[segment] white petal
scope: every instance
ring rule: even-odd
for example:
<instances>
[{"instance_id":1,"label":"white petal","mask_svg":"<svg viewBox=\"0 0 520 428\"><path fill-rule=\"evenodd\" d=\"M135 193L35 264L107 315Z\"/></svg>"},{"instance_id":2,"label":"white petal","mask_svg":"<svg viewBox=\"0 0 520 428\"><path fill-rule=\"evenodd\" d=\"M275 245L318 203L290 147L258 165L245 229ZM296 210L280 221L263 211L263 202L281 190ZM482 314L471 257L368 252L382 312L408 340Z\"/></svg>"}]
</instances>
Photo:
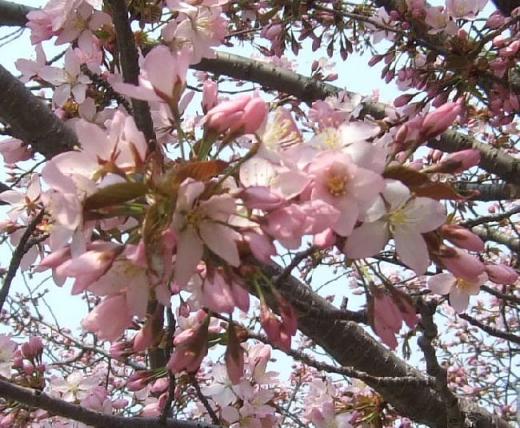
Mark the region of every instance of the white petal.
<instances>
[{"instance_id":1,"label":"white petal","mask_svg":"<svg viewBox=\"0 0 520 428\"><path fill-rule=\"evenodd\" d=\"M354 229L354 230L348 239L343 250L349 258L355 259L369 257L378 253L383 249L389 238L386 223L382 221L371 223L364 223L361 227Z\"/></svg>"},{"instance_id":2,"label":"white petal","mask_svg":"<svg viewBox=\"0 0 520 428\"><path fill-rule=\"evenodd\" d=\"M453 286L455 285L456 279L451 273L440 273L429 278L427 283L428 287L432 292L436 294L443 295L448 294Z\"/></svg>"},{"instance_id":3,"label":"white petal","mask_svg":"<svg viewBox=\"0 0 520 428\"><path fill-rule=\"evenodd\" d=\"M231 266L238 267L240 264L240 260L236 242L237 236L238 234L232 229L226 226L212 222L205 222L200 225L200 234L204 242L209 248L214 253L228 262Z\"/></svg>"},{"instance_id":4,"label":"white petal","mask_svg":"<svg viewBox=\"0 0 520 428\"><path fill-rule=\"evenodd\" d=\"M446 216L444 206L439 202L431 198L419 197L411 201L407 206L405 210L407 217L414 223L414 227L420 232L423 233L431 231L441 226L446 220Z\"/></svg>"},{"instance_id":5,"label":"white petal","mask_svg":"<svg viewBox=\"0 0 520 428\"><path fill-rule=\"evenodd\" d=\"M394 233L394 237L396 245L396 251L402 261L419 275L423 274L426 270L430 262L426 244L419 232L409 227L398 227Z\"/></svg>"},{"instance_id":6,"label":"white petal","mask_svg":"<svg viewBox=\"0 0 520 428\"><path fill-rule=\"evenodd\" d=\"M390 204L390 211L394 211L401 207L407 202L411 195L409 189L403 184L397 180L386 180L385 182L386 186L383 192L384 199Z\"/></svg>"},{"instance_id":7,"label":"white petal","mask_svg":"<svg viewBox=\"0 0 520 428\"><path fill-rule=\"evenodd\" d=\"M469 294L466 293L458 287L454 287L450 293L449 298L450 304L457 313L461 313L465 311L468 306L469 302Z\"/></svg>"}]
</instances>

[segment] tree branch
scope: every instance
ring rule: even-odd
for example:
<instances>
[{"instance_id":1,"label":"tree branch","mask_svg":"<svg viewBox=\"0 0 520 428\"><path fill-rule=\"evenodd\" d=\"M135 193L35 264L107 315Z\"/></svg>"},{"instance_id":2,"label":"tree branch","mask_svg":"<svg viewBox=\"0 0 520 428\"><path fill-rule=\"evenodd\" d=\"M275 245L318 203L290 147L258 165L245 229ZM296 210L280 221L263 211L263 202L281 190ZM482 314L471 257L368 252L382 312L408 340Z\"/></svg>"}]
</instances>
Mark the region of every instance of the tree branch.
<instances>
[{"instance_id":1,"label":"tree branch","mask_svg":"<svg viewBox=\"0 0 520 428\"><path fill-rule=\"evenodd\" d=\"M112 10L112 16L116 32L118 52L124 81L138 86L139 67L138 62L138 55L133 32L129 21L127 6L125 0L109 0ZM154 144L156 139L149 106L146 101L138 100L132 98L132 103L136 125L144 134L147 141Z\"/></svg>"},{"instance_id":2,"label":"tree branch","mask_svg":"<svg viewBox=\"0 0 520 428\"><path fill-rule=\"evenodd\" d=\"M500 338L520 345L520 336L519 336L499 330L493 327L489 326L470 316L466 314L459 314L459 317L465 320L470 324L474 326L479 328L487 333L492 336Z\"/></svg>"},{"instance_id":3,"label":"tree branch","mask_svg":"<svg viewBox=\"0 0 520 428\"><path fill-rule=\"evenodd\" d=\"M200 422L182 421L172 419L168 419L164 422L157 418L131 417L133 418L105 414L92 411L80 406L73 404L51 397L46 394L39 391L17 386L5 380L0 379L0 396L10 400L16 401L32 407L45 410L52 414L64 417L97 427L126 428L219 428L218 426Z\"/></svg>"},{"instance_id":4,"label":"tree branch","mask_svg":"<svg viewBox=\"0 0 520 428\"><path fill-rule=\"evenodd\" d=\"M29 6L16 4L11 2L4 1L0 1L0 25L5 26L24 26L27 22L27 18L26 16L29 12L37 9Z\"/></svg>"},{"instance_id":5,"label":"tree branch","mask_svg":"<svg viewBox=\"0 0 520 428\"><path fill-rule=\"evenodd\" d=\"M480 226L476 226L471 229L473 233L479 236L482 240L487 241L492 241L507 247L512 251L518 253L520 252L520 239L511 237L505 234L487 227Z\"/></svg>"},{"instance_id":6,"label":"tree branch","mask_svg":"<svg viewBox=\"0 0 520 428\"><path fill-rule=\"evenodd\" d=\"M412 377L425 378L419 371L410 366L372 337L354 321L344 321L325 316L316 316L317 312L325 314L336 312L336 308L291 275L279 286L278 291L291 303L298 313L298 329L310 338L342 366L351 367L375 377ZM445 427L446 416L446 408L441 397L437 391L430 387L416 388L409 382L404 382L399 386L373 382L367 378L365 382L382 396L399 412L417 422L438 428ZM504 428L509 426L506 422L472 403L461 400L461 408L465 415L476 423L479 428ZM284 270L281 266L262 265L261 269L264 275L274 281ZM269 285L261 288L268 304L276 311L277 306L275 297L271 294Z\"/></svg>"},{"instance_id":7,"label":"tree branch","mask_svg":"<svg viewBox=\"0 0 520 428\"><path fill-rule=\"evenodd\" d=\"M28 225L21 238L16 248L13 253L6 275L3 282L2 288L0 291L0 313L7 298L12 281L16 275L17 272L24 255L27 253L28 249L26 245L38 225L43 217L44 211L42 210Z\"/></svg>"},{"instance_id":8,"label":"tree branch","mask_svg":"<svg viewBox=\"0 0 520 428\"><path fill-rule=\"evenodd\" d=\"M61 120L51 112L47 105L35 96L15 77L0 65L0 107L0 120L10 125L15 136L29 144L36 150L48 158L65 151L71 150L79 144L73 131L65 126Z\"/></svg>"}]
</instances>

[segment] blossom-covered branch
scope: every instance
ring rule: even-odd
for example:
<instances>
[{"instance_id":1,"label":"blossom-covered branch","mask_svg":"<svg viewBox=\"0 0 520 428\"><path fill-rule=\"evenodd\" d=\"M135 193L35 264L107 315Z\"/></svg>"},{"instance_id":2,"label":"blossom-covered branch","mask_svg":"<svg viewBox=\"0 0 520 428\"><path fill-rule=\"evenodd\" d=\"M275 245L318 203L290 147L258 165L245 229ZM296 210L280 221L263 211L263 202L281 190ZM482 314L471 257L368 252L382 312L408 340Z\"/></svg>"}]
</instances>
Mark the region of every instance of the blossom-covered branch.
<instances>
[{"instance_id":1,"label":"blossom-covered branch","mask_svg":"<svg viewBox=\"0 0 520 428\"><path fill-rule=\"evenodd\" d=\"M66 402L56 398L51 397L44 393L15 385L5 380L0 379L0 396L6 399L16 401L25 405L45 410L51 413L90 425L97 426L108 426L116 428L160 428L164 427L171 428L218 428L217 426L198 422L181 421L168 418L165 422L158 418L128 417L110 415L92 411L80 406Z\"/></svg>"}]
</instances>

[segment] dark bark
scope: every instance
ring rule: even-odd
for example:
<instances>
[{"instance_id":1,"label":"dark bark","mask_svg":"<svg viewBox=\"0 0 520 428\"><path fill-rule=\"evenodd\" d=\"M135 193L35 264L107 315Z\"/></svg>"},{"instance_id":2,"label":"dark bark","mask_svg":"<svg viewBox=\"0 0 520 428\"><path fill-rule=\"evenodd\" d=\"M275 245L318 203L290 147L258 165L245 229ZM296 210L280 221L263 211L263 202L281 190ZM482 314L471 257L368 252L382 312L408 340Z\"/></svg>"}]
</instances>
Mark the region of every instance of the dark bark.
<instances>
[{"instance_id":1,"label":"dark bark","mask_svg":"<svg viewBox=\"0 0 520 428\"><path fill-rule=\"evenodd\" d=\"M0 120L10 126L13 135L29 144L37 151L49 158L59 153L70 150L78 144L76 136L72 130L67 127L56 117L45 103L36 97L15 77L0 64L0 106Z\"/></svg>"}]
</instances>

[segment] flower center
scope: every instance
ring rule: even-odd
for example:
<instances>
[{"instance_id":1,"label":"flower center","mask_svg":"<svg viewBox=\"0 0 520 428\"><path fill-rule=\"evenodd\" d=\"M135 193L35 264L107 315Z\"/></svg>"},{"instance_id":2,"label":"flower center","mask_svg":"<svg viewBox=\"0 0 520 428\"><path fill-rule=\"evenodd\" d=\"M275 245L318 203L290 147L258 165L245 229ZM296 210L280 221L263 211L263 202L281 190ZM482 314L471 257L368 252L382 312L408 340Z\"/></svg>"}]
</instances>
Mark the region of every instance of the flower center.
<instances>
[{"instance_id":1,"label":"flower center","mask_svg":"<svg viewBox=\"0 0 520 428\"><path fill-rule=\"evenodd\" d=\"M192 210L186 214L186 224L191 227L196 228L197 228L199 223L203 220L203 215L197 210Z\"/></svg>"},{"instance_id":2,"label":"flower center","mask_svg":"<svg viewBox=\"0 0 520 428\"><path fill-rule=\"evenodd\" d=\"M331 149L339 149L342 147L341 140L339 134L336 129L331 128L327 128L327 129L323 131L323 142L326 148Z\"/></svg>"},{"instance_id":3,"label":"flower center","mask_svg":"<svg viewBox=\"0 0 520 428\"><path fill-rule=\"evenodd\" d=\"M333 175L328 178L327 183L327 187L330 194L335 197L344 196L346 193L347 177L344 175Z\"/></svg>"},{"instance_id":4,"label":"flower center","mask_svg":"<svg viewBox=\"0 0 520 428\"><path fill-rule=\"evenodd\" d=\"M473 288L473 284L461 278L458 278L457 281L457 287L462 290L467 292L467 291L472 289Z\"/></svg>"},{"instance_id":5,"label":"flower center","mask_svg":"<svg viewBox=\"0 0 520 428\"><path fill-rule=\"evenodd\" d=\"M393 227L397 226L401 226L407 223L408 223L408 217L405 211L401 209L399 209L389 214L389 222Z\"/></svg>"}]
</instances>

